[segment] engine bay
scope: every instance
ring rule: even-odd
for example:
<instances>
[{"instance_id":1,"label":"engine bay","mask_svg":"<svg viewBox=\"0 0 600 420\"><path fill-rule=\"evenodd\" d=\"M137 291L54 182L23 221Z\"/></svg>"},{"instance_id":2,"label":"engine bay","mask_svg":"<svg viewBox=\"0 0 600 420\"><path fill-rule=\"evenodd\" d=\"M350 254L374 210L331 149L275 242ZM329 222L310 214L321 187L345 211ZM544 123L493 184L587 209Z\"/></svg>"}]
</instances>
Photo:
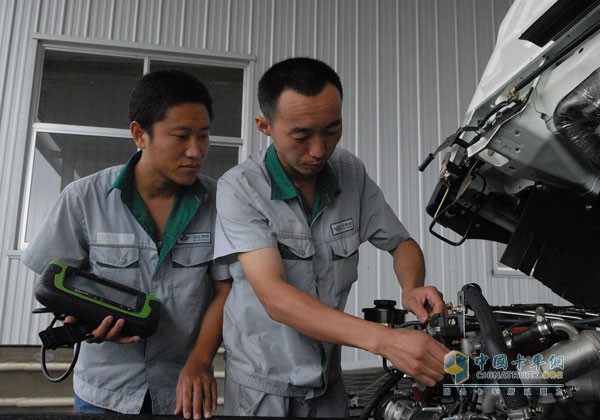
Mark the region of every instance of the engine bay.
<instances>
[{"instance_id":1,"label":"engine bay","mask_svg":"<svg viewBox=\"0 0 600 420\"><path fill-rule=\"evenodd\" d=\"M572 420L600 418L600 307L558 306L547 304L518 304L507 306L490 306L477 284L468 284L459 292L456 305L447 304L447 312L433 317L425 327L415 321L396 325L386 322L393 328L420 328L452 349L445 359L446 379L433 388L425 387L384 364L389 378L373 395L363 410L361 418L366 419L372 414L375 419L398 420L472 420L527 419ZM389 305L381 311L395 311Z\"/></svg>"},{"instance_id":2,"label":"engine bay","mask_svg":"<svg viewBox=\"0 0 600 420\"><path fill-rule=\"evenodd\" d=\"M459 246L469 239L481 239L506 245L499 262L543 283L571 305L561 306L545 303L490 306L478 285L469 283L460 290L455 304L448 303L447 312L433 317L426 326L402 322L394 327L423 329L453 351L445 358L446 380L433 388L424 387L383 363L389 377L365 406L361 418L405 420L580 419L600 419L600 247L600 0L580 1L561 0L541 2L515 0L501 24L496 45L461 126L428 155L418 169L423 172L437 156L441 157L439 178L426 209L432 219L428 232L452 246Z\"/></svg>"}]
</instances>

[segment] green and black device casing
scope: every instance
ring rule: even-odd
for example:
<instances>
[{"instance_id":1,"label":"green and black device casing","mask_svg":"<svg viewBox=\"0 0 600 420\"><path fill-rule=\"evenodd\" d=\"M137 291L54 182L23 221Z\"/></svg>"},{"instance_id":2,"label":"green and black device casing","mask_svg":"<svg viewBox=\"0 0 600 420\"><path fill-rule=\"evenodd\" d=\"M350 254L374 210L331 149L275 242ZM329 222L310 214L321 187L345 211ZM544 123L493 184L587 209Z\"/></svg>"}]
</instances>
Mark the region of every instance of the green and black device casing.
<instances>
[{"instance_id":1,"label":"green and black device casing","mask_svg":"<svg viewBox=\"0 0 600 420\"><path fill-rule=\"evenodd\" d=\"M143 338L151 336L156 330L160 317L161 303L155 296L147 294L109 279L81 270L59 261L53 261L45 269L35 287L34 295L37 300L48 309L56 314L73 315L77 320L77 324L90 326L94 328L98 326L106 316L113 316L114 323L119 319L126 320L121 336L139 336ZM73 287L70 281L76 277L83 279L91 285L96 283L106 290L112 290L119 294L124 294L131 297L135 304L125 306L106 296L99 296L80 287Z\"/></svg>"}]
</instances>

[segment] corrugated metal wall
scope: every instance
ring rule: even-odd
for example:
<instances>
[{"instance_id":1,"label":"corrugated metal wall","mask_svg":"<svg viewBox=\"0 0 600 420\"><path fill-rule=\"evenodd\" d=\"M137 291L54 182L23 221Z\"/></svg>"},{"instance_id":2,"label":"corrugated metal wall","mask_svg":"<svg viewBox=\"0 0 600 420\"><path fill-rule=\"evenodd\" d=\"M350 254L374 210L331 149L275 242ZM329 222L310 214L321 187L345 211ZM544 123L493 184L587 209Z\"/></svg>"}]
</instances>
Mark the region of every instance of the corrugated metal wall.
<instances>
[{"instance_id":1,"label":"corrugated metal wall","mask_svg":"<svg viewBox=\"0 0 600 420\"><path fill-rule=\"evenodd\" d=\"M0 344L36 343L40 320L31 316L33 275L20 264L16 238L24 172L31 83L25 76L32 61L30 39L33 33L61 39L131 44L215 51L221 53L250 54L256 57L254 73L255 80L273 63L289 56L306 55L324 59L338 70L345 86L343 146L359 155L426 254L429 283L438 285L448 300L456 300L456 293L465 282L479 282L490 302L499 304L538 301L560 302L553 294L532 279L492 277L491 244L471 240L461 247L454 248L433 237L427 230L430 219L425 213L425 206L436 183L437 161L424 174L417 171L419 162L459 125L495 42L495 33L512 0L24 0L1 0L0 10L0 160L2 164L0 184L0 230L3 245L0 260ZM370 306L375 298L399 298L399 289L394 279L390 257L366 245L361 249L360 280L349 301L348 311L362 317L361 308ZM375 358L348 348L344 355L345 362L357 362ZM268 140L253 130L249 143L252 150L265 146ZM255 102L251 114L259 112Z\"/></svg>"}]
</instances>

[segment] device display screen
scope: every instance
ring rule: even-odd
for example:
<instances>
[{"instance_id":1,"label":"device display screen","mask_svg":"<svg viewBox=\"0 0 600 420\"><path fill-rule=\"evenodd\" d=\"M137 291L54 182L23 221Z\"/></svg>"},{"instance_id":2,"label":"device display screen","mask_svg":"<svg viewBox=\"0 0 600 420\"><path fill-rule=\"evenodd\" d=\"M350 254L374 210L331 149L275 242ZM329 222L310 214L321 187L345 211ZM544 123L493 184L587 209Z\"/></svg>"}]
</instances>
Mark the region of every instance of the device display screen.
<instances>
[{"instance_id":1,"label":"device display screen","mask_svg":"<svg viewBox=\"0 0 600 420\"><path fill-rule=\"evenodd\" d=\"M114 287L105 283L73 273L66 280L65 285L71 289L105 302L117 304L119 306L124 307L132 311L136 311L138 304L138 295L122 289Z\"/></svg>"}]
</instances>

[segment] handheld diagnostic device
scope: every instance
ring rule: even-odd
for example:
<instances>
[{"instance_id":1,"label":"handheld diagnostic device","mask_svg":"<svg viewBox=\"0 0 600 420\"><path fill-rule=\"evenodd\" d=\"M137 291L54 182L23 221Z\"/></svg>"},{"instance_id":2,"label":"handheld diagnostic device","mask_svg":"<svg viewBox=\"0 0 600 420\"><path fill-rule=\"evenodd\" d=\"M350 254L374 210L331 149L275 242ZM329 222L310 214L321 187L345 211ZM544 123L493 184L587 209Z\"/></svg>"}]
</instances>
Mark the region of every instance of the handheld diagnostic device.
<instances>
[{"instance_id":1,"label":"handheld diagnostic device","mask_svg":"<svg viewBox=\"0 0 600 420\"><path fill-rule=\"evenodd\" d=\"M157 298L153 296L116 282L102 277L73 267L58 261L52 261L42 274L35 288L35 298L49 310L57 314L73 315L77 320L77 324L96 328L106 316L112 315L115 322L119 319L124 319L125 323L122 336L133 336L138 335L143 338L150 336L156 330L159 320L161 304Z\"/></svg>"},{"instance_id":2,"label":"handheld diagnostic device","mask_svg":"<svg viewBox=\"0 0 600 420\"><path fill-rule=\"evenodd\" d=\"M161 307L160 301L155 297L111 280L76 268L59 261L53 261L43 272L35 287L34 296L46 308L34 310L34 313L54 312L55 317L49 327L39 333L42 344L41 359L42 373L51 382L61 382L69 376L77 361L81 342L90 336L91 332L110 314L115 322L119 319L124 319L125 323L121 335L147 337L154 333L158 325ZM70 367L59 377L50 376L46 364L46 349L52 349L75 345L75 352ZM77 324L66 324L60 327L54 327L55 321L63 319L65 315L72 315L77 319Z\"/></svg>"}]
</instances>

